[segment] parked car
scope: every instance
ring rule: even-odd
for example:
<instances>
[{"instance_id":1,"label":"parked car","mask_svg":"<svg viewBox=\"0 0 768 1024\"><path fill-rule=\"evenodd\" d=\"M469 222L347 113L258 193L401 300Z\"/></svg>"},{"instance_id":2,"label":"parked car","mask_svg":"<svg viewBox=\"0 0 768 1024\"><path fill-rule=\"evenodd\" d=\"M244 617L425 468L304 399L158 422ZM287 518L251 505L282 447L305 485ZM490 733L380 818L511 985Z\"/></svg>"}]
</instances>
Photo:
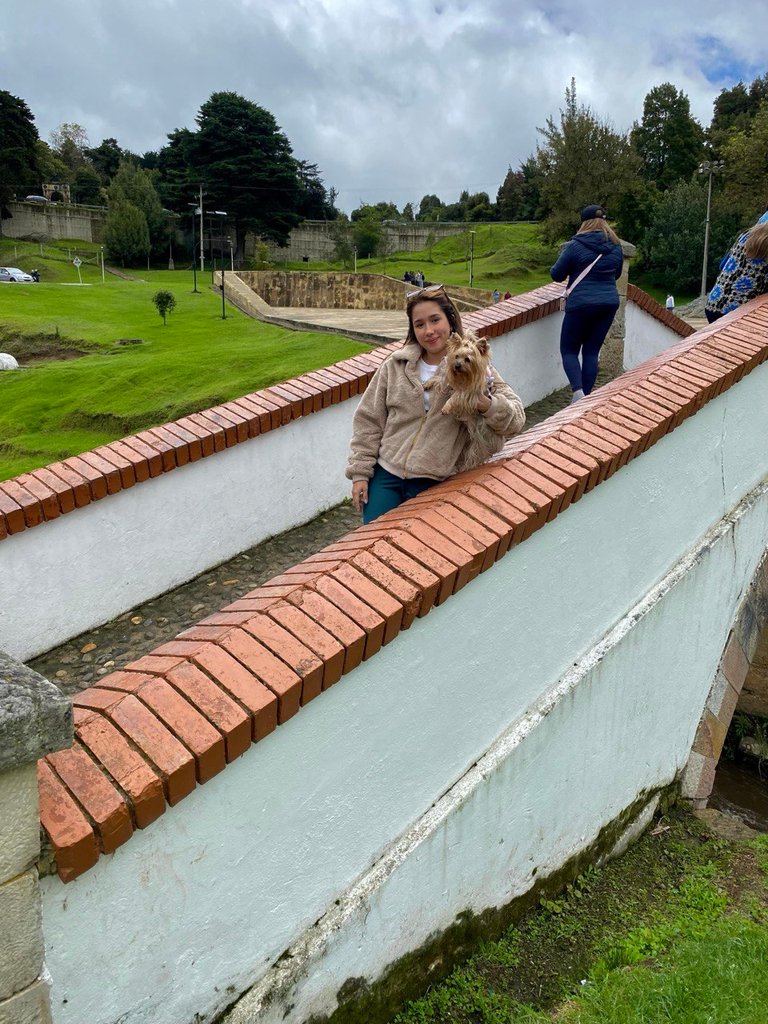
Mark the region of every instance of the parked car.
<instances>
[{"instance_id":1,"label":"parked car","mask_svg":"<svg viewBox=\"0 0 768 1024\"><path fill-rule=\"evenodd\" d=\"M35 277L15 267L0 267L0 282L13 283L35 283Z\"/></svg>"},{"instance_id":2,"label":"parked car","mask_svg":"<svg viewBox=\"0 0 768 1024\"><path fill-rule=\"evenodd\" d=\"M48 204L49 200L44 196L34 195L27 195L24 200L27 202L42 204Z\"/></svg>"}]
</instances>

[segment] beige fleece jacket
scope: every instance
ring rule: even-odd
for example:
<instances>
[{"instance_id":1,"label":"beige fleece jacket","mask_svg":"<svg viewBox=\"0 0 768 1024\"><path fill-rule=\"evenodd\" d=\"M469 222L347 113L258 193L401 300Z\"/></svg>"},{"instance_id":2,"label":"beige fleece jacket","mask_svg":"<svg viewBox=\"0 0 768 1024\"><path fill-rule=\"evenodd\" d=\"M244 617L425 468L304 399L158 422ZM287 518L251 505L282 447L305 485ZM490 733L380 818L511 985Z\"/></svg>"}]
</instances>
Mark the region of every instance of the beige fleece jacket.
<instances>
[{"instance_id":1,"label":"beige fleece jacket","mask_svg":"<svg viewBox=\"0 0 768 1024\"><path fill-rule=\"evenodd\" d=\"M345 475L353 481L370 479L377 462L390 472L402 478L425 477L439 481L453 474L470 442L467 426L450 415L442 415L441 410L448 396L436 390L432 390L428 414L424 409L423 389L417 367L423 351L417 342L410 342L390 355L379 367L364 393L354 416L351 450ZM486 432L491 439L485 459L501 450L505 440L520 432L525 422L525 413L520 399L493 369L494 380L489 410L482 416L490 430Z\"/></svg>"}]
</instances>

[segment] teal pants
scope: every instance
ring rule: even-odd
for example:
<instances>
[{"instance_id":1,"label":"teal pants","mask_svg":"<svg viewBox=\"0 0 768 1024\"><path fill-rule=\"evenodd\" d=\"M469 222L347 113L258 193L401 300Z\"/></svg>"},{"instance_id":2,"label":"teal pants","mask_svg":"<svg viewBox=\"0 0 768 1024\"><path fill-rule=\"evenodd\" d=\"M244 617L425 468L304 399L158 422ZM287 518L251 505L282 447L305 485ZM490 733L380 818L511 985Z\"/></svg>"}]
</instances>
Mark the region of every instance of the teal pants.
<instances>
[{"instance_id":1,"label":"teal pants","mask_svg":"<svg viewBox=\"0 0 768 1024\"><path fill-rule=\"evenodd\" d=\"M422 477L403 479L392 474L376 463L373 475L369 482L368 489L368 501L363 507L363 523L367 524L395 508L404 502L439 482L433 479Z\"/></svg>"}]
</instances>

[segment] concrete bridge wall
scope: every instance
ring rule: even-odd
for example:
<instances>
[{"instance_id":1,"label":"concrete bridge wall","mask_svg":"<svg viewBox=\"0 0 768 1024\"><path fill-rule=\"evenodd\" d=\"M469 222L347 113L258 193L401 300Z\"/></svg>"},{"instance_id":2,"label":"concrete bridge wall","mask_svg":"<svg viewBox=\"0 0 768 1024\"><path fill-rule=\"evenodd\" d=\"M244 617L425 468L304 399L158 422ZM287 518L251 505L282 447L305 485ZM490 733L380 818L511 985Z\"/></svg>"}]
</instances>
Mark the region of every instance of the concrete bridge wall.
<instances>
[{"instance_id":1,"label":"concrete bridge wall","mask_svg":"<svg viewBox=\"0 0 768 1024\"><path fill-rule=\"evenodd\" d=\"M688 389L694 412L620 468L378 652L175 808L66 886L56 877L42 881L43 918L55 1024L170 1024L212 1021L243 994L222 1020L229 1024L323 1020L344 1002L362 999L406 953L435 960L434 938L475 915L499 912L579 856L607 852L627 824L646 822L658 790L674 782L684 769L738 607L764 556L768 537L767 364L762 362L725 391ZM649 368L616 384L592 404L556 415L546 430L588 424L594 440L612 444L609 411L655 374ZM434 516L455 491L444 484L423 498ZM475 473L478 486L504 473L502 462ZM535 447L535 438L520 438L507 453L512 459ZM356 531L363 543L379 531Z\"/></svg>"}]
</instances>

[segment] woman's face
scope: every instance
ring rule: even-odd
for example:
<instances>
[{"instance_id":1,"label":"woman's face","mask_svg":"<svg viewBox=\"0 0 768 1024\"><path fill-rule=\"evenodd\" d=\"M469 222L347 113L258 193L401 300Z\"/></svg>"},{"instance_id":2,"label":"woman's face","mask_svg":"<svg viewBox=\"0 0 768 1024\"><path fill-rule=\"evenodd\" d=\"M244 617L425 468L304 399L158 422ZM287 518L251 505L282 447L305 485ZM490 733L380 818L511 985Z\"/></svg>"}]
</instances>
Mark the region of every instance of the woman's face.
<instances>
[{"instance_id":1,"label":"woman's face","mask_svg":"<svg viewBox=\"0 0 768 1024\"><path fill-rule=\"evenodd\" d=\"M431 300L425 300L417 303L413 306L411 312L413 331L416 338L423 351L425 362L432 365L437 365L442 359L446 351L448 339L451 333L451 328L448 318L438 303Z\"/></svg>"}]
</instances>

